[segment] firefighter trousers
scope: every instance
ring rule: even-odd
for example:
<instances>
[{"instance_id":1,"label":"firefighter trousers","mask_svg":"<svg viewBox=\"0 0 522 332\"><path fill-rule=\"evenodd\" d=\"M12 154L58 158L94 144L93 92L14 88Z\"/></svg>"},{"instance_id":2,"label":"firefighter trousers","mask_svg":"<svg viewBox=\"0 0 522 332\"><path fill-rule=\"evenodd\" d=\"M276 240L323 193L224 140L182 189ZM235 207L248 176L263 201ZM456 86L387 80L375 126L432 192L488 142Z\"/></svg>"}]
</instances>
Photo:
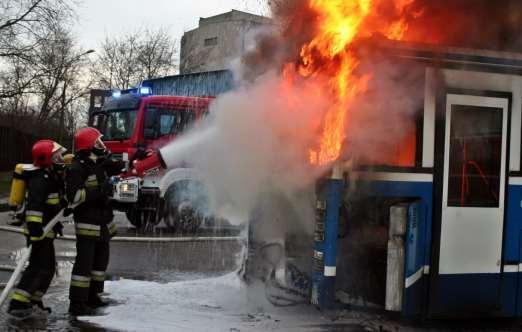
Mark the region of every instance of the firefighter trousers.
<instances>
[{"instance_id":1,"label":"firefighter trousers","mask_svg":"<svg viewBox=\"0 0 522 332\"><path fill-rule=\"evenodd\" d=\"M46 292L50 285L56 269L56 259L54 245L54 240L49 238L44 238L43 240L32 242L32 247L28 265L22 275L21 279L13 293L12 298L12 304L28 304L42 301L42 297Z\"/></svg>"},{"instance_id":2,"label":"firefighter trousers","mask_svg":"<svg viewBox=\"0 0 522 332\"><path fill-rule=\"evenodd\" d=\"M98 294L103 292L104 288L105 272L109 262L109 242L77 236L76 246L77 252L72 272L70 288L69 299L74 302L87 302L96 298Z\"/></svg>"}]
</instances>

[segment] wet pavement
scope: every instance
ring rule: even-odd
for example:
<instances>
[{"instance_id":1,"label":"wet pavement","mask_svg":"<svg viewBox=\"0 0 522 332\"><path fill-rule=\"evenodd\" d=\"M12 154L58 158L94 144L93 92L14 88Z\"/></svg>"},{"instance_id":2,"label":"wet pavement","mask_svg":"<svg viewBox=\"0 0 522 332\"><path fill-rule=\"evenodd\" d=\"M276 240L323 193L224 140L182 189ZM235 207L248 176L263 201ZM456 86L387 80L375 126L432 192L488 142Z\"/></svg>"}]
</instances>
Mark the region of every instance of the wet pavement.
<instances>
[{"instance_id":1,"label":"wet pavement","mask_svg":"<svg viewBox=\"0 0 522 332\"><path fill-rule=\"evenodd\" d=\"M324 313L317 310L312 306L303 304L286 308L275 308L266 301L266 290L264 284L252 284L247 288L237 273L243 252L243 244L236 231L207 231L199 236L228 236L230 240L215 241L196 239L159 242L112 242L111 247L111 261L108 272L111 280L107 283L106 292L119 304L100 311L103 316L74 319L67 314L68 298L68 285L75 253L75 242L71 240L59 240L55 241L59 271L43 301L54 310L47 319L35 319L22 323L9 320L3 310L0 314L0 331L219 331L453 331L522 331L522 322L518 320L424 321L406 320L390 314L342 310ZM11 274L5 267L14 266L25 241L22 235L0 229L0 282L5 282ZM132 237L137 235L121 213L116 218L120 235ZM165 231L145 236L175 237ZM0 227L7 222L7 213L0 213ZM72 234L72 225L67 224L65 234Z\"/></svg>"},{"instance_id":2,"label":"wet pavement","mask_svg":"<svg viewBox=\"0 0 522 332\"><path fill-rule=\"evenodd\" d=\"M108 271L108 278L114 280L128 279L153 281L161 283L177 281L215 275L236 269L238 259L237 254L241 251L242 243L237 240L238 231L228 229L220 231L208 230L202 232L198 235L205 238L219 236L230 237L232 240L216 241L202 241L197 239L179 242L170 241L164 237L179 237L169 233L160 228L153 233L149 233L141 236L152 237L161 237L166 242L132 242L132 238L138 236L137 230L131 227L123 214L117 213L115 219L118 226L118 236L125 237L130 241L121 242L116 240L111 243L111 260ZM67 314L68 300L68 286L75 254L75 241L71 239L74 232L71 221L66 219L64 232L67 240L60 239L55 241L55 247L58 264L57 273L47 294L44 299L46 305L52 307L53 311L47 320L35 319L22 323L8 319L4 312L5 306L0 314L0 330L39 330L62 331L112 331L105 328L73 319ZM0 235L0 283L5 283L9 278L11 274L8 267L14 267L22 252L25 242L23 235L2 229ZM9 219L8 212L1 212L0 217L0 226L6 226Z\"/></svg>"}]
</instances>

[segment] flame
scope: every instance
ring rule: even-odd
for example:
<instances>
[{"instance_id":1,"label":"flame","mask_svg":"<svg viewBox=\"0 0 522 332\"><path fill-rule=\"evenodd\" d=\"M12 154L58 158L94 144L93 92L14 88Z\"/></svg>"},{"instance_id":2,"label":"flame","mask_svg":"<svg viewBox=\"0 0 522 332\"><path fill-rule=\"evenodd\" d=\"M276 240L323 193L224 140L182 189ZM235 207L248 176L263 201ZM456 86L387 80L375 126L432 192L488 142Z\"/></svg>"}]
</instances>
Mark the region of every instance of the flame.
<instances>
[{"instance_id":1,"label":"flame","mask_svg":"<svg viewBox=\"0 0 522 332\"><path fill-rule=\"evenodd\" d=\"M343 143L346 137L346 123L349 118L349 111L356 97L367 91L368 83L371 79L371 75L357 75L356 71L360 62L353 50L353 45L357 40L379 34L389 39L398 40L403 39L408 29L408 8L415 0L308 0L308 7L317 14L318 29L312 39L301 47L300 54L300 60L297 66L285 66L284 76L285 81L292 82L296 76L312 79L326 79L327 84L322 84L320 88L326 88L332 97L331 107L327 109L322 118L320 137L315 147L309 150L309 162L314 165L328 165L340 157ZM383 15L383 8L389 8L392 2L393 15Z\"/></svg>"}]
</instances>

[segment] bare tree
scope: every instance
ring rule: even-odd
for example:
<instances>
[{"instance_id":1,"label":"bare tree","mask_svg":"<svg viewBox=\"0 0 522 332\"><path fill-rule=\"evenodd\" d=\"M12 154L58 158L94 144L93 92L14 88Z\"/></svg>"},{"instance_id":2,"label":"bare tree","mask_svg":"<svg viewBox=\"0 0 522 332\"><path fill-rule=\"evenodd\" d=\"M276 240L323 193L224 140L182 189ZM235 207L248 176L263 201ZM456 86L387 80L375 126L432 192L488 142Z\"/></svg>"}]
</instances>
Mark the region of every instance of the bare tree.
<instances>
[{"instance_id":1,"label":"bare tree","mask_svg":"<svg viewBox=\"0 0 522 332\"><path fill-rule=\"evenodd\" d=\"M86 54L93 52L79 49L71 33L70 22L74 16L68 0L0 0L0 13L4 14L0 19L0 119L4 123L26 132L37 132L58 139L70 136L75 127L76 112L81 105L90 85L87 71ZM13 41L10 45L7 40Z\"/></svg>"},{"instance_id":2,"label":"bare tree","mask_svg":"<svg viewBox=\"0 0 522 332\"><path fill-rule=\"evenodd\" d=\"M68 31L59 29L54 32L54 38L42 47L39 53L38 65L38 69L42 74L35 79L33 85L33 98L38 102L34 105L38 107L37 119L40 122L50 121L58 124L59 139L63 138L64 134L71 134L66 128L73 130L76 126L67 126L66 123L70 123L74 120L75 116L74 112L87 94L91 84L86 70L87 66L87 55L93 51L84 51L75 47L73 39Z\"/></svg>"},{"instance_id":3,"label":"bare tree","mask_svg":"<svg viewBox=\"0 0 522 332\"><path fill-rule=\"evenodd\" d=\"M18 94L22 94L31 83L34 78L38 77L39 72L28 70L37 64L36 53L39 47L47 42L52 35L52 28L59 25L63 26L70 22L74 15L70 0L0 0L0 98L11 98Z\"/></svg>"},{"instance_id":4,"label":"bare tree","mask_svg":"<svg viewBox=\"0 0 522 332\"><path fill-rule=\"evenodd\" d=\"M178 70L176 65L178 50L175 39L171 37L167 30L163 29L155 30L142 29L132 33L128 34L122 37L111 38L107 37L103 43L98 57L93 68L93 78L100 87L110 89L114 88L123 89L127 89L139 83L143 80L175 73Z\"/></svg>"},{"instance_id":5,"label":"bare tree","mask_svg":"<svg viewBox=\"0 0 522 332\"><path fill-rule=\"evenodd\" d=\"M147 30L144 35L137 61L142 71L143 78L149 79L170 74L177 70L175 63L177 59L178 49L175 41L166 30L161 29L155 31Z\"/></svg>"}]
</instances>

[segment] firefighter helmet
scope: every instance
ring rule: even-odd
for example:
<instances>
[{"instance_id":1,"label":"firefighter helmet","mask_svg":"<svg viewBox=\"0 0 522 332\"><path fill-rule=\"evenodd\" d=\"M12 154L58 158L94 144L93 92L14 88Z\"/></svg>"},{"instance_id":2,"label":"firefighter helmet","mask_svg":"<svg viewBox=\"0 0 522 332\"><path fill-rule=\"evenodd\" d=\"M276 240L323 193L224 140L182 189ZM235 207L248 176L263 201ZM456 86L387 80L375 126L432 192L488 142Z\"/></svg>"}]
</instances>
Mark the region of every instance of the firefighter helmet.
<instances>
[{"instance_id":1,"label":"firefighter helmet","mask_svg":"<svg viewBox=\"0 0 522 332\"><path fill-rule=\"evenodd\" d=\"M79 130L76 134L74 139L75 147L75 151L89 150L96 149L105 150L105 146L101 140L102 134L95 128L91 127L87 127Z\"/></svg>"},{"instance_id":2,"label":"firefighter helmet","mask_svg":"<svg viewBox=\"0 0 522 332\"><path fill-rule=\"evenodd\" d=\"M51 140L40 140L35 143L32 148L32 155L33 165L39 167L50 167L53 163L58 164L63 163L63 158L62 154L67 150L59 144Z\"/></svg>"}]
</instances>

